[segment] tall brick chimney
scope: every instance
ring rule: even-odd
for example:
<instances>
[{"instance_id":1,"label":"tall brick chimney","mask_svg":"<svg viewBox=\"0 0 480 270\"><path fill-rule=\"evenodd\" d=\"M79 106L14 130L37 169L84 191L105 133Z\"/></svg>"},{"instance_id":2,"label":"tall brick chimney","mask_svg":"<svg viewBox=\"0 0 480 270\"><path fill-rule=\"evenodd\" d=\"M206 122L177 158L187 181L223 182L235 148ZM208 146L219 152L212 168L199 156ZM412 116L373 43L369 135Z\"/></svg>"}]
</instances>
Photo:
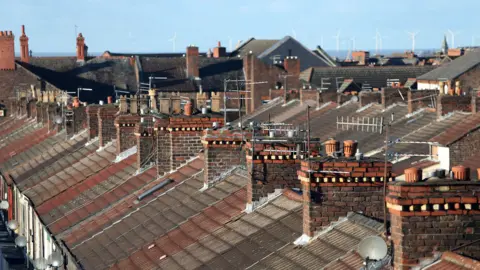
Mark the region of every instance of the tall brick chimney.
<instances>
[{"instance_id":1,"label":"tall brick chimney","mask_svg":"<svg viewBox=\"0 0 480 270\"><path fill-rule=\"evenodd\" d=\"M109 142L116 138L116 130L114 122L118 112L118 108L112 105L101 106L98 110L97 114L98 120L98 127L99 147L103 147Z\"/></svg>"},{"instance_id":2,"label":"tall brick chimney","mask_svg":"<svg viewBox=\"0 0 480 270\"><path fill-rule=\"evenodd\" d=\"M135 146L136 144L135 130L136 126L140 121L140 116L137 114L131 115L133 114L121 114L115 118L114 124L116 129L117 149L117 155Z\"/></svg>"},{"instance_id":3,"label":"tall brick chimney","mask_svg":"<svg viewBox=\"0 0 480 270\"><path fill-rule=\"evenodd\" d=\"M85 40L82 34L83 33L79 33L77 39L77 62L84 62L87 52L87 47L85 44Z\"/></svg>"},{"instance_id":4,"label":"tall brick chimney","mask_svg":"<svg viewBox=\"0 0 480 270\"><path fill-rule=\"evenodd\" d=\"M198 155L203 149L201 138L205 129L212 128L214 122L216 122L219 128L223 126L223 117L218 114L209 114L207 115L197 114L188 116L184 115L172 116L168 118L156 118L155 124L155 129L157 133L157 161L158 171L160 175L175 169L186 163L190 159Z\"/></svg>"},{"instance_id":5,"label":"tall brick chimney","mask_svg":"<svg viewBox=\"0 0 480 270\"><path fill-rule=\"evenodd\" d=\"M199 77L199 51L198 47L192 45L186 48L186 59L187 77L190 78L195 77Z\"/></svg>"},{"instance_id":6,"label":"tall brick chimney","mask_svg":"<svg viewBox=\"0 0 480 270\"><path fill-rule=\"evenodd\" d=\"M12 33L12 31L0 31L0 70L15 70L15 62L14 41L14 37Z\"/></svg>"},{"instance_id":7,"label":"tall brick chimney","mask_svg":"<svg viewBox=\"0 0 480 270\"><path fill-rule=\"evenodd\" d=\"M88 105L86 109L87 119L87 123L89 132L89 136L88 139L91 140L97 137L99 133L98 134L99 128L98 111L100 107L99 105Z\"/></svg>"},{"instance_id":8,"label":"tall brick chimney","mask_svg":"<svg viewBox=\"0 0 480 270\"><path fill-rule=\"evenodd\" d=\"M287 56L284 60L284 68L287 72L291 79L295 80L295 79L298 80L300 73L300 61L297 56Z\"/></svg>"},{"instance_id":9,"label":"tall brick chimney","mask_svg":"<svg viewBox=\"0 0 480 270\"><path fill-rule=\"evenodd\" d=\"M153 121L153 117L142 117L143 120L136 124L135 131L134 135L136 136L137 150L137 170L139 171L147 167L155 161L156 154L155 151L157 147L157 142L155 139L155 134Z\"/></svg>"},{"instance_id":10,"label":"tall brick chimney","mask_svg":"<svg viewBox=\"0 0 480 270\"><path fill-rule=\"evenodd\" d=\"M303 161L298 172L298 176L301 182L304 205L303 216L303 237L308 238L314 236L314 233L329 225L332 221L336 221L341 217L346 216L348 212L354 212L361 211L368 216L383 220L383 207L384 203L383 196L384 176L385 178L384 163L379 159L369 158L365 158L358 160L354 157L341 157L337 158L327 157L316 158L309 161L311 162ZM391 172L392 163L387 163L387 173L388 181L394 181L394 177Z\"/></svg>"},{"instance_id":11,"label":"tall brick chimney","mask_svg":"<svg viewBox=\"0 0 480 270\"><path fill-rule=\"evenodd\" d=\"M303 138L292 138L280 136L273 139L255 141L254 146L250 140L245 143L247 166L251 178L247 185L247 211L251 211L268 198L268 195L276 192L280 192L286 188L301 188L301 184L298 180L297 172L300 168L301 160L306 159L306 149L303 149L304 143ZM320 143L311 143L311 156L317 156Z\"/></svg>"},{"instance_id":12,"label":"tall brick chimney","mask_svg":"<svg viewBox=\"0 0 480 270\"><path fill-rule=\"evenodd\" d=\"M220 180L223 174L224 174L236 166L245 163L245 154L242 149L244 138L251 138L251 133L246 131L242 132L239 130L226 130L222 129L220 130L205 130L204 134L202 138L202 143L204 147L204 160L205 164L204 179L204 188L208 188Z\"/></svg>"},{"instance_id":13,"label":"tall brick chimney","mask_svg":"<svg viewBox=\"0 0 480 270\"><path fill-rule=\"evenodd\" d=\"M391 237L393 244L394 269L408 269L416 265L424 258L432 258L435 252L447 251L472 242L473 240L480 239L480 231L478 227L480 220L480 211L478 202L480 198L480 181L460 181L448 179L437 179L420 182L399 182L391 183L388 188L387 205L391 219ZM480 250L476 244L462 248L463 256L480 257Z\"/></svg>"},{"instance_id":14,"label":"tall brick chimney","mask_svg":"<svg viewBox=\"0 0 480 270\"><path fill-rule=\"evenodd\" d=\"M226 48L222 46L220 40L218 43L218 46L214 48L213 55L214 59L215 58L225 57L226 55Z\"/></svg>"},{"instance_id":15,"label":"tall brick chimney","mask_svg":"<svg viewBox=\"0 0 480 270\"><path fill-rule=\"evenodd\" d=\"M25 63L29 63L30 56L29 53L29 46L28 42L29 40L25 33L25 27L26 26L22 25L22 34L20 37L21 55L21 61Z\"/></svg>"}]
</instances>

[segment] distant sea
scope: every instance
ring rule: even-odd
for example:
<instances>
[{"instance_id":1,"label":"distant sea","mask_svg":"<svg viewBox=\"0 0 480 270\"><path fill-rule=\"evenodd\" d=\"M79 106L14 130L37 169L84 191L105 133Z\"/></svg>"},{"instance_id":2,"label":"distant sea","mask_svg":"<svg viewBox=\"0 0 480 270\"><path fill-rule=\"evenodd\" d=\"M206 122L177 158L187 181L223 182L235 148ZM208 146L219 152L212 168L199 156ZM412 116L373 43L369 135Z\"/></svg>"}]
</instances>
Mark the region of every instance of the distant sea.
<instances>
[{"instance_id":1,"label":"distant sea","mask_svg":"<svg viewBox=\"0 0 480 270\"><path fill-rule=\"evenodd\" d=\"M68 53L62 52L33 52L33 56L44 57L48 57L59 56L64 57L71 56L75 56L75 52L66 52ZM338 51L334 50L325 50L330 56L339 58L340 59L345 59L349 51L343 50ZM378 54L387 56L396 53L403 53L408 49L386 49L385 50L381 50ZM415 52L420 56L431 55L436 50L434 49L419 49ZM89 52L89 55L94 56L99 56L104 52ZM375 49L369 50L371 55L375 54ZM153 53L151 52L141 52L144 53ZM17 56L21 56L18 54L17 52Z\"/></svg>"}]
</instances>

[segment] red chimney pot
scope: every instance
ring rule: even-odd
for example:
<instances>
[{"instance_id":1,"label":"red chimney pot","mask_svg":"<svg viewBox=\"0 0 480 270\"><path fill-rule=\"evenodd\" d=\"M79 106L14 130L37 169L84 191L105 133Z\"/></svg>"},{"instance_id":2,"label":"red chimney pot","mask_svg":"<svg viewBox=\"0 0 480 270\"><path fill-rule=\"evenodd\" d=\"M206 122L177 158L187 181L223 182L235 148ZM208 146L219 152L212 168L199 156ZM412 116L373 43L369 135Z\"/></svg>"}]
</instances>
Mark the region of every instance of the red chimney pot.
<instances>
[{"instance_id":1,"label":"red chimney pot","mask_svg":"<svg viewBox=\"0 0 480 270\"><path fill-rule=\"evenodd\" d=\"M463 181L467 181L469 177L469 169L464 166L460 165L452 167L453 177L456 180Z\"/></svg>"},{"instance_id":2,"label":"red chimney pot","mask_svg":"<svg viewBox=\"0 0 480 270\"><path fill-rule=\"evenodd\" d=\"M411 168L405 169L404 173L405 175L405 181L408 182L419 182L422 178L422 170L418 168L413 167Z\"/></svg>"},{"instance_id":3,"label":"red chimney pot","mask_svg":"<svg viewBox=\"0 0 480 270\"><path fill-rule=\"evenodd\" d=\"M112 96L108 96L107 99L107 103L110 104L112 103Z\"/></svg>"}]
</instances>

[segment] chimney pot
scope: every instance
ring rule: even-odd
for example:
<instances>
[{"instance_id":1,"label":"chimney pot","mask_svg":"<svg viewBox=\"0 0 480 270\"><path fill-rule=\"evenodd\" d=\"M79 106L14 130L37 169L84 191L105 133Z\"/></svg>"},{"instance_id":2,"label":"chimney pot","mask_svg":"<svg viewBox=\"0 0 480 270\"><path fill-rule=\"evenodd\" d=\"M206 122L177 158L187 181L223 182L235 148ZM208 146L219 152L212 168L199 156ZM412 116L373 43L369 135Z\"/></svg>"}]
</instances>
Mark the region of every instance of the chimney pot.
<instances>
[{"instance_id":1,"label":"chimney pot","mask_svg":"<svg viewBox=\"0 0 480 270\"><path fill-rule=\"evenodd\" d=\"M404 173L405 175L405 181L408 182L419 182L422 178L422 170L418 168L413 167L411 168L405 169Z\"/></svg>"},{"instance_id":2,"label":"chimney pot","mask_svg":"<svg viewBox=\"0 0 480 270\"><path fill-rule=\"evenodd\" d=\"M218 47L221 47L221 43L222 42L218 41Z\"/></svg>"},{"instance_id":3,"label":"chimney pot","mask_svg":"<svg viewBox=\"0 0 480 270\"><path fill-rule=\"evenodd\" d=\"M21 28L22 30L22 35L25 35L25 27L23 24Z\"/></svg>"},{"instance_id":4,"label":"chimney pot","mask_svg":"<svg viewBox=\"0 0 480 270\"><path fill-rule=\"evenodd\" d=\"M192 114L192 103L193 102L189 101L185 104L184 109L184 114L187 116L191 116Z\"/></svg>"},{"instance_id":5,"label":"chimney pot","mask_svg":"<svg viewBox=\"0 0 480 270\"><path fill-rule=\"evenodd\" d=\"M453 177L455 180L462 181L467 181L469 177L469 169L464 166L460 165L452 167Z\"/></svg>"},{"instance_id":6,"label":"chimney pot","mask_svg":"<svg viewBox=\"0 0 480 270\"><path fill-rule=\"evenodd\" d=\"M352 140L348 140L344 141L344 153L345 157L352 157L356 151L357 146L357 142L356 142Z\"/></svg>"},{"instance_id":7,"label":"chimney pot","mask_svg":"<svg viewBox=\"0 0 480 270\"><path fill-rule=\"evenodd\" d=\"M325 143L326 153L328 156L332 156L334 152L337 152L338 150L338 141L336 141L336 140L332 138L326 142Z\"/></svg>"},{"instance_id":8,"label":"chimney pot","mask_svg":"<svg viewBox=\"0 0 480 270\"><path fill-rule=\"evenodd\" d=\"M108 96L107 99L107 103L110 104L114 102L112 101L112 99L113 101L112 96Z\"/></svg>"},{"instance_id":9,"label":"chimney pot","mask_svg":"<svg viewBox=\"0 0 480 270\"><path fill-rule=\"evenodd\" d=\"M205 107L204 106L201 110L202 114L207 114L207 108Z\"/></svg>"},{"instance_id":10,"label":"chimney pot","mask_svg":"<svg viewBox=\"0 0 480 270\"><path fill-rule=\"evenodd\" d=\"M74 97L73 100L73 107L77 108L81 105L80 104L78 97Z\"/></svg>"}]
</instances>

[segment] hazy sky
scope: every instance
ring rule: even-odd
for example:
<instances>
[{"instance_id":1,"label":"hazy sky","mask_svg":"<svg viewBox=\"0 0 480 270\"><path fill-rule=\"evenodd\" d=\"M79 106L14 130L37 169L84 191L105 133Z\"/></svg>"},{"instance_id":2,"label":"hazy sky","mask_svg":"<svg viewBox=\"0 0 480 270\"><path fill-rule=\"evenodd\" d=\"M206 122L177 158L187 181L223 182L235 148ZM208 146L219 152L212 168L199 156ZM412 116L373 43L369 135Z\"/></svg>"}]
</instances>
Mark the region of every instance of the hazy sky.
<instances>
[{"instance_id":1,"label":"hazy sky","mask_svg":"<svg viewBox=\"0 0 480 270\"><path fill-rule=\"evenodd\" d=\"M21 25L25 24L30 41L30 49L36 52L75 52L75 24L84 35L90 52L116 51L134 52L170 52L174 49L168 40L177 32L176 49L181 52L189 44L195 44L204 52L210 47L214 47L219 39L228 48L230 38L234 47L238 40L245 40L251 37L269 39L278 39L295 33L298 40L311 48L323 41L325 49L335 49L336 43L333 37L340 28L341 48L346 50L352 36L356 36L356 49L375 49L375 28L384 36L383 49L404 49L411 48L411 42L405 31L419 31L416 48L439 48L444 34L449 29L460 32L455 39L455 45L471 45L473 35L477 35L476 44L480 44L480 33L477 23L480 1L476 0L282 0L244 0L240 1L222 0L23 0L0 0L0 30L12 30L16 36L16 51L19 51L18 39Z\"/></svg>"}]
</instances>

